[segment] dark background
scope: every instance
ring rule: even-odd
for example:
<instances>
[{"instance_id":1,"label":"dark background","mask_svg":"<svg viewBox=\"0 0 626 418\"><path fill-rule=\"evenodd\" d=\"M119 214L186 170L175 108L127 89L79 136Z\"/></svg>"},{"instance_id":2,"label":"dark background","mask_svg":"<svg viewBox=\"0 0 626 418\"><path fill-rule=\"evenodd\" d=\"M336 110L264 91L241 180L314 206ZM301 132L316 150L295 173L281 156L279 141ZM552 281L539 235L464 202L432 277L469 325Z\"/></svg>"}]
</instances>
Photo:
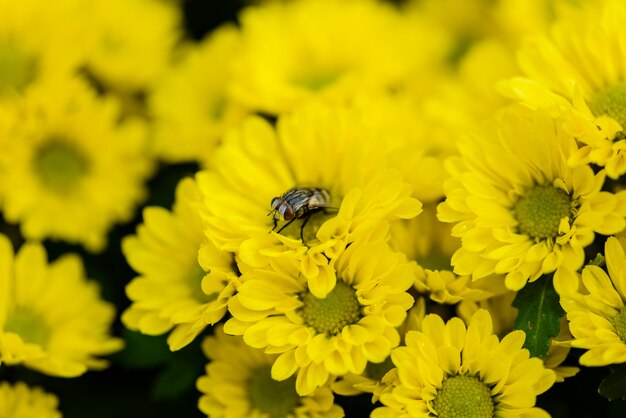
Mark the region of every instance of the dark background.
<instances>
[{"instance_id":1,"label":"dark background","mask_svg":"<svg viewBox=\"0 0 626 418\"><path fill-rule=\"evenodd\" d=\"M205 359L199 348L202 335L186 348L174 353L170 353L165 342L166 337L148 337L126 330L118 320L113 331L126 340L126 349L110 357L111 367L103 371L89 372L80 378L68 379L46 376L22 367L0 367L0 380L23 381L32 386L40 386L59 397L61 410L65 418L109 418L164 417L200 418L204 416L197 408L199 393L195 388L195 381L204 371ZM602 380L610 371L606 368L583 368L579 375L555 386L547 393L539 397L538 404L556 418L575 417L626 417L626 401L610 402L598 395L597 388ZM134 222L114 228L109 237L109 247L104 253L95 255L87 253L80 247L56 242L45 242L51 260L67 252L79 253L83 258L89 278L97 279L101 284L104 298L116 304L120 313L130 305L123 288L135 275L126 262L120 250L120 241L125 236L134 233L136 227L141 221L141 208L138 208ZM190 0L182 2L189 37L199 39L223 22L235 21L238 10L246 4L240 0ZM144 206L155 205L170 208L178 179L193 175L198 168L192 164L182 165L162 165L149 184L150 196ZM356 397L337 397L337 402L343 406L347 417L367 417L373 406L368 395ZM23 241L16 226L7 224L0 219L0 231L10 236L15 244L19 244ZM581 352L574 350L566 362L570 365L576 365Z\"/></svg>"}]
</instances>

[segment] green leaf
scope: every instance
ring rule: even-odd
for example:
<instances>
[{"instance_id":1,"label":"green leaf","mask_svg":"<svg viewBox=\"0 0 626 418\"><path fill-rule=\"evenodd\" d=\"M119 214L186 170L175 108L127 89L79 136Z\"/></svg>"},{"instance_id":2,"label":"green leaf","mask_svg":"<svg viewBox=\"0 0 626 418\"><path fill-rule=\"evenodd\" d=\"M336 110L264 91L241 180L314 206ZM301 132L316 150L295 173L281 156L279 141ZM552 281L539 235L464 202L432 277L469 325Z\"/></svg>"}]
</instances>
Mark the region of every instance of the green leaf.
<instances>
[{"instance_id":1,"label":"green leaf","mask_svg":"<svg viewBox=\"0 0 626 418\"><path fill-rule=\"evenodd\" d=\"M125 329L121 333L126 345L123 350L111 357L112 361L127 368L136 369L142 369L155 367L160 365L166 361L171 354L166 342L166 336L149 336Z\"/></svg>"},{"instance_id":2,"label":"green leaf","mask_svg":"<svg viewBox=\"0 0 626 418\"><path fill-rule=\"evenodd\" d=\"M618 399L626 399L626 364L622 364L611 367L611 374L602 381L598 389L599 394L611 401Z\"/></svg>"},{"instance_id":3,"label":"green leaf","mask_svg":"<svg viewBox=\"0 0 626 418\"><path fill-rule=\"evenodd\" d=\"M565 314L559 303L559 297L553 287L552 280L552 275L543 276L534 282L527 284L523 289L519 291L513 303L514 307L518 309L518 313L515 323L515 329L523 330L526 334L525 347L529 350L531 355L546 360L550 344L550 339L558 335L560 328L560 318Z\"/></svg>"}]
</instances>

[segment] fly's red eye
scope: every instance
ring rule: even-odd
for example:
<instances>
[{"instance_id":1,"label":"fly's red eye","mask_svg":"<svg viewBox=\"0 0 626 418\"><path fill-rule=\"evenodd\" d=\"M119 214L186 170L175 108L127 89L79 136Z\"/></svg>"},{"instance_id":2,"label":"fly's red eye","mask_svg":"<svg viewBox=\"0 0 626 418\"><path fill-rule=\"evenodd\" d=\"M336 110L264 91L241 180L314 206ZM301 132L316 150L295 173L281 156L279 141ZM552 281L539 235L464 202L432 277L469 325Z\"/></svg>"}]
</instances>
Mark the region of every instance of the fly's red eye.
<instances>
[{"instance_id":1,"label":"fly's red eye","mask_svg":"<svg viewBox=\"0 0 626 418\"><path fill-rule=\"evenodd\" d=\"M289 221L293 219L294 219L294 213L293 208L289 205L286 204L282 207L284 207L284 210L282 214L284 220Z\"/></svg>"}]
</instances>

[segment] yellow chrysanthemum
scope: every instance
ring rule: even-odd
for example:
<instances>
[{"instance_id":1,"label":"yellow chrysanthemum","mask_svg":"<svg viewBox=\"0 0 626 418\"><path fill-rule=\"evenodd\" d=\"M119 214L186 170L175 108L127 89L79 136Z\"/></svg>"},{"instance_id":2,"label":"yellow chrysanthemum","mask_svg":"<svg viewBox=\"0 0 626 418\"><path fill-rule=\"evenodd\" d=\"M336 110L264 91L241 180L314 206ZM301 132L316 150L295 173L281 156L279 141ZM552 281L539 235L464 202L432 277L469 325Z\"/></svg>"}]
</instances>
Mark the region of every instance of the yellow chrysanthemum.
<instances>
[{"instance_id":1,"label":"yellow chrysanthemum","mask_svg":"<svg viewBox=\"0 0 626 418\"><path fill-rule=\"evenodd\" d=\"M86 280L80 258L73 255L65 255L49 265L44 247L36 243L25 243L15 256L10 241L0 234L0 360L6 364L23 364L28 367L50 375L69 377L79 376L89 369L100 369L106 367L107 362L94 356L110 354L122 348L122 341L108 335L109 328L115 316L114 306L100 299L98 285L94 282Z\"/></svg>"},{"instance_id":2,"label":"yellow chrysanthemum","mask_svg":"<svg viewBox=\"0 0 626 418\"><path fill-rule=\"evenodd\" d=\"M14 385L4 382L0 382L0 417L5 418L61 418L62 414L58 410L58 400L56 396L45 392L39 388L29 388L26 384L19 382Z\"/></svg>"},{"instance_id":3,"label":"yellow chrysanthemum","mask_svg":"<svg viewBox=\"0 0 626 418\"><path fill-rule=\"evenodd\" d=\"M69 38L71 34L61 25L57 25L58 13L54 8L36 1L27 0L17 3L4 0L0 0L0 16L2 16L2 25L0 25L0 106L4 106L7 102L15 99L33 87L43 82L55 80L67 75L76 68L79 56L70 45Z\"/></svg>"},{"instance_id":4,"label":"yellow chrysanthemum","mask_svg":"<svg viewBox=\"0 0 626 418\"><path fill-rule=\"evenodd\" d=\"M295 389L295 378L279 381L274 380L271 375L271 368L277 356L266 354L261 350L249 347L244 343L242 338L225 335L221 327L216 327L215 336L205 338L202 347L204 352L211 361L206 367L206 375L199 378L196 385L203 394L199 401L199 409L210 418L259 418L270 417L293 418L339 418L345 416L342 408L334 403L333 393L326 387L318 388L308 396L299 396Z\"/></svg>"},{"instance_id":5,"label":"yellow chrysanthemum","mask_svg":"<svg viewBox=\"0 0 626 418\"><path fill-rule=\"evenodd\" d=\"M66 18L77 20L82 38L78 41L86 68L100 82L112 90L130 91L142 90L154 84L165 71L169 64L171 51L180 36L181 26L181 9L173 4L161 1L145 0L109 0L88 2L76 1L76 10Z\"/></svg>"},{"instance_id":6,"label":"yellow chrysanthemum","mask_svg":"<svg viewBox=\"0 0 626 418\"><path fill-rule=\"evenodd\" d=\"M165 160L170 162L189 161L205 161L213 151L222 135L226 130L239 124L246 113L245 108L231 98L227 89L230 72L230 64L241 48L238 30L234 26L226 25L214 31L199 45L188 45L185 57L160 80L149 99L150 111L154 119L154 149L156 154Z\"/></svg>"},{"instance_id":7,"label":"yellow chrysanthemum","mask_svg":"<svg viewBox=\"0 0 626 418\"><path fill-rule=\"evenodd\" d=\"M292 110L299 104L312 99L330 103L344 103L359 93L381 91L396 82L415 66L415 60L421 61L420 54L415 52L410 26L392 6L375 0L301 0L294 2L273 2L263 5L244 9L239 18L243 37L244 49L240 57L235 61L233 91L237 97L254 109L274 114Z\"/></svg>"},{"instance_id":8,"label":"yellow chrysanthemum","mask_svg":"<svg viewBox=\"0 0 626 418\"><path fill-rule=\"evenodd\" d=\"M162 334L174 328L167 340L171 350L177 350L191 342L207 325L216 323L224 316L229 298L234 293L235 263L233 255L219 251L209 243L202 245L204 238L202 221L200 213L201 197L193 180L185 177L179 184L176 193L176 199L172 213L161 207L149 207L143 210L143 224L138 227L137 235L126 237L122 242L122 249L130 265L141 274L126 287L126 293L133 303L122 315L122 321L129 328L150 335Z\"/></svg>"},{"instance_id":9,"label":"yellow chrysanthemum","mask_svg":"<svg viewBox=\"0 0 626 418\"><path fill-rule=\"evenodd\" d=\"M611 236L606 242L605 251L605 256L608 273L596 265L586 265L582 272L582 276L561 283L555 282L561 296L561 305L567 313L567 318L570 322L570 330L574 338L571 342L572 347L582 348L587 350L579 359L581 365L588 366L602 366L626 362L626 268L625 242Z\"/></svg>"},{"instance_id":10,"label":"yellow chrysanthemum","mask_svg":"<svg viewBox=\"0 0 626 418\"><path fill-rule=\"evenodd\" d=\"M452 259L455 273L462 275L471 274L475 280L494 273L504 274L506 287L512 290L519 290L529 281L534 281L542 275L557 271L556 275L565 270L576 271L584 263L584 248L592 243L596 233L608 235L621 231L625 227L626 194L622 192L615 194L601 191L605 178L604 172L594 173L589 166L568 167L567 160L575 139L562 129L559 120L551 118L544 112L515 107L507 110L476 137L467 138L460 143L461 157L449 160L448 168L454 177L446 183L446 201L438 207L439 220L455 223L452 234L462 239L462 247L456 251Z\"/></svg>"},{"instance_id":11,"label":"yellow chrysanthemum","mask_svg":"<svg viewBox=\"0 0 626 418\"><path fill-rule=\"evenodd\" d=\"M372 393L372 403L378 402L382 394L391 390L392 385L397 379L397 371L389 355L382 363L368 363L363 373L359 374L349 373L334 379L331 385L331 389L337 394L345 396L351 396L363 393ZM422 322L426 314L426 301L423 297L419 297L412 308L407 312L407 316L402 325L398 327L398 331L401 337L401 345L404 341L404 337L409 330L413 330L420 331Z\"/></svg>"},{"instance_id":12,"label":"yellow chrysanthemum","mask_svg":"<svg viewBox=\"0 0 626 418\"><path fill-rule=\"evenodd\" d=\"M540 359L530 357L528 350L522 348L525 337L523 331L514 331L500 340L492 332L491 319L487 311L480 310L474 315L467 328L460 318L454 318L446 323L436 314L427 315L422 325L422 331L409 331L405 337L406 345L393 350L391 356L396 367L398 379L391 390L380 397L384 406L372 411L372 418L411 417L433 417L448 418L460 416L485 417L549 417L546 412L535 406L536 396L548 390L556 380L553 371L545 369Z\"/></svg>"},{"instance_id":13,"label":"yellow chrysanthemum","mask_svg":"<svg viewBox=\"0 0 626 418\"><path fill-rule=\"evenodd\" d=\"M451 60L462 56L473 43L486 39L496 39L500 41L504 41L512 47L516 46L524 36L545 30L553 18L555 8L560 0L415 0L409 2L409 7L446 30L454 39L449 54Z\"/></svg>"},{"instance_id":14,"label":"yellow chrysanthemum","mask_svg":"<svg viewBox=\"0 0 626 418\"><path fill-rule=\"evenodd\" d=\"M322 297L334 287L334 278L328 266L328 258L359 236L380 228L381 221L415 217L421 210L421 204L411 196L411 188L397 171L388 168L387 149L396 146L393 141L383 141L383 137L369 129L362 121L359 113L343 109L311 106L279 119L276 131L263 119L252 117L244 121L242 128L228 135L210 163L211 169L197 174L198 185L204 197L206 210L206 234L220 249L237 253L245 263L254 267L264 267L277 258L294 257L301 263L301 271L310 278L309 287L318 297ZM325 208L310 216L297 217L286 227L288 221L281 221L274 227L271 201L293 188L323 188L328 192L329 198Z\"/></svg>"},{"instance_id":15,"label":"yellow chrysanthemum","mask_svg":"<svg viewBox=\"0 0 626 418\"><path fill-rule=\"evenodd\" d=\"M453 73L442 75L436 84L433 92L423 100L421 115L422 123L427 126L426 134L433 143L447 144L445 156L457 155L456 139L468 132L475 131L483 121L491 117L493 113L509 103L509 100L501 95L496 87L498 82L518 73L514 53L504 42L489 38L479 42L475 42L466 52Z\"/></svg>"},{"instance_id":16,"label":"yellow chrysanthemum","mask_svg":"<svg viewBox=\"0 0 626 418\"><path fill-rule=\"evenodd\" d=\"M357 96L353 108L362 115L363 121L371 131L384 133L382 140L392 141L398 144L395 149L391 150L387 157L389 165L400 171L402 175L413 188L413 196L425 203L440 201L444 197L443 184L447 174L444 168L444 160L451 155L457 155L457 151L454 138L447 136L436 137L432 134L433 126L429 125L430 121L424 118L422 104L409 94L405 93Z\"/></svg>"},{"instance_id":17,"label":"yellow chrysanthemum","mask_svg":"<svg viewBox=\"0 0 626 418\"><path fill-rule=\"evenodd\" d=\"M134 206L144 197L143 181L148 174L149 162L145 154L145 129L143 123L132 119L119 123L119 107L113 98L98 96L76 80L67 80L34 90L21 101L13 114L13 124L6 129L7 133L0 156L0 193L4 215L9 222L21 223L21 232L29 239L54 238L82 244L91 251L99 251L105 246L107 233L114 223L127 220L133 215Z\"/></svg>"},{"instance_id":18,"label":"yellow chrysanthemum","mask_svg":"<svg viewBox=\"0 0 626 418\"><path fill-rule=\"evenodd\" d=\"M518 312L512 305L516 292L509 292L489 299L477 302L471 301L462 301L457 307L457 311L460 317L468 324L472 316L480 309L485 309L490 313L493 325L493 333L501 337L514 330L514 323L517 316ZM561 365L566 359L570 351L570 349L565 342L571 338L567 322L563 317L560 326L560 330L559 334L556 338L551 340L550 348L544 363L545 367L554 371L556 375L556 382L562 382L567 378L574 376L579 370L577 367L565 366Z\"/></svg>"},{"instance_id":19,"label":"yellow chrysanthemum","mask_svg":"<svg viewBox=\"0 0 626 418\"><path fill-rule=\"evenodd\" d=\"M332 376L340 376L349 373L362 374L368 362L381 363L386 359L391 349L399 344L400 337L396 329L405 319L407 312L414 300L406 291L413 282L412 270L401 254L391 252L383 242L369 242L364 244L353 243L336 259L330 260L336 275L336 284L324 298L318 298L307 287L307 278L297 270L297 266L282 266L276 270L258 269L248 275L244 274L238 292L229 304L229 310L233 316L224 326L228 334L243 335L245 342L252 347L265 348L266 353L281 353L272 367L272 378L284 381L297 372L296 389L300 395L308 394L327 383Z\"/></svg>"},{"instance_id":20,"label":"yellow chrysanthemum","mask_svg":"<svg viewBox=\"0 0 626 418\"><path fill-rule=\"evenodd\" d=\"M452 272L451 257L461 244L459 239L451 236L451 226L441 222L436 218L436 207L431 204L425 206L422 214L414 219L397 221L391 224L391 237L390 244L395 250L403 252L412 262L415 272L416 279L414 287L420 294L427 295L432 300L439 303L455 304L462 300L471 300L475 301L485 299L506 290L502 284L501 276L493 275L483 280L473 282L470 275L458 276Z\"/></svg>"},{"instance_id":21,"label":"yellow chrysanthemum","mask_svg":"<svg viewBox=\"0 0 626 418\"><path fill-rule=\"evenodd\" d=\"M513 79L505 88L508 93L531 105L565 109L571 114L564 127L584 145L572 158L571 163L594 163L605 167L608 177L617 178L626 172L626 141L622 132L626 124L626 68L623 63L626 47L623 41L626 35L623 22L626 17L626 3L621 0L603 0L590 2L580 2L583 6L565 13L552 29L549 36L542 36L529 41L520 54L520 65L528 77Z\"/></svg>"}]
</instances>

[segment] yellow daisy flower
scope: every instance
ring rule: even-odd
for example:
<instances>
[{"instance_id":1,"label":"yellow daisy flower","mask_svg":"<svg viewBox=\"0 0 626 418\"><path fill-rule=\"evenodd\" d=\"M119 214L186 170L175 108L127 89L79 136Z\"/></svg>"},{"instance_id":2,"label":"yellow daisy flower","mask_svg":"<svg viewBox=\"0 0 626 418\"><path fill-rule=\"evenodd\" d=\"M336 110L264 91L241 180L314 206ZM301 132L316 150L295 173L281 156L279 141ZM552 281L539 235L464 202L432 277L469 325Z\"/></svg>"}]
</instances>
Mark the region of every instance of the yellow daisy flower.
<instances>
[{"instance_id":1,"label":"yellow daisy flower","mask_svg":"<svg viewBox=\"0 0 626 418\"><path fill-rule=\"evenodd\" d=\"M446 184L446 201L438 206L438 216L441 221L455 223L452 234L462 239L462 247L451 257L455 273L478 279L494 273L505 275L505 286L511 290L519 290L529 281L537 280L541 275L555 272L557 276L565 270L575 271L584 265L584 248L593 242L596 233L608 235L621 231L625 227L626 194L622 192L615 194L601 191L605 178L603 171L595 174L589 166L569 167L566 159L574 146L574 138L563 130L559 120L551 118L544 112L514 107L507 110L476 137L467 138L460 143L461 157L449 160L449 169L453 176Z\"/></svg>"},{"instance_id":2,"label":"yellow daisy flower","mask_svg":"<svg viewBox=\"0 0 626 418\"><path fill-rule=\"evenodd\" d=\"M39 388L29 388L26 384L19 382L13 385L6 382L0 382L0 417L7 418L61 418L62 414L58 410L58 400L56 396L45 392Z\"/></svg>"},{"instance_id":3,"label":"yellow daisy flower","mask_svg":"<svg viewBox=\"0 0 626 418\"><path fill-rule=\"evenodd\" d=\"M422 325L422 331L409 331L405 337L406 345L393 350L391 356L396 367L398 379L391 390L381 396L382 407L376 409L371 413L371 418L410 417L450 417L461 416L484 417L549 417L546 412L535 406L536 396L548 390L556 380L553 371L545 369L540 359L530 357L528 350L522 348L525 337L523 331L514 331L500 340L492 332L491 319L487 311L480 310L473 316L467 328L460 318L453 318L446 323L436 314L427 315Z\"/></svg>"},{"instance_id":4,"label":"yellow daisy flower","mask_svg":"<svg viewBox=\"0 0 626 418\"><path fill-rule=\"evenodd\" d=\"M626 53L626 47L623 42L626 32L622 23L626 17L626 4L621 0L604 0L591 2L580 2L579 7L564 12L549 34L532 39L520 52L520 65L527 76L513 79L504 87L507 93L531 105L566 109L570 116L564 127L584 145L573 157L571 163L592 163L605 167L608 176L615 179L626 173L626 143L623 132L626 122L626 69L623 65L623 58Z\"/></svg>"},{"instance_id":5,"label":"yellow daisy flower","mask_svg":"<svg viewBox=\"0 0 626 418\"><path fill-rule=\"evenodd\" d=\"M198 173L196 177L205 202L206 236L222 250L237 253L247 265L263 268L277 258L294 257L301 263L301 271L308 277L310 290L319 297L324 297L334 286L334 278L328 266L328 259L358 237L376 230L377 237L385 237L383 221L416 216L421 210L421 204L411 196L411 188L397 171L388 168L387 149L396 146L393 140L386 141L363 123L358 112L337 108L309 106L280 119L276 131L263 119L256 117L247 118L240 129L228 134L210 162L211 169ZM322 208L310 216L293 216L292 220L283 220L279 209L284 210L287 205L280 202L290 190L304 197L308 192Z\"/></svg>"},{"instance_id":6,"label":"yellow daisy flower","mask_svg":"<svg viewBox=\"0 0 626 418\"><path fill-rule=\"evenodd\" d=\"M192 341L207 325L216 323L224 316L228 300L234 292L234 282L237 278L234 255L217 250L211 243L203 243L204 237L202 220L200 215L201 197L192 178L185 178L179 184L176 191L176 198L172 212L160 207L149 207L143 210L143 223L138 228L136 236L126 236L122 242L122 249L129 263L141 276L134 278L125 289L132 304L122 315L122 321L129 328L150 335L159 335L174 329L167 339L171 350L178 350Z\"/></svg>"},{"instance_id":7,"label":"yellow daisy flower","mask_svg":"<svg viewBox=\"0 0 626 418\"><path fill-rule=\"evenodd\" d=\"M119 121L119 108L113 98L98 96L77 80L60 83L52 83L33 91L20 103L13 115L13 123L9 128L0 158L0 193L4 215L9 222L20 223L22 233L29 239L53 238L83 244L89 251L101 251L105 245L107 233L114 223L131 219L136 203L144 197L143 181L148 174L150 163L145 154L145 129L143 123L136 120Z\"/></svg>"},{"instance_id":8,"label":"yellow daisy flower","mask_svg":"<svg viewBox=\"0 0 626 418\"><path fill-rule=\"evenodd\" d=\"M81 1L76 1L76 10L68 18L76 20L80 26L83 37L79 43L85 66L98 82L113 90L126 92L145 89L153 85L166 70L171 58L171 51L180 36L181 28L181 8L171 3L151 0L108 0L85 3Z\"/></svg>"},{"instance_id":9,"label":"yellow daisy flower","mask_svg":"<svg viewBox=\"0 0 626 418\"><path fill-rule=\"evenodd\" d=\"M468 324L472 316L480 309L486 309L490 314L492 319L493 329L493 333L501 337L514 330L514 323L518 313L517 309L512 306L517 292L508 292L489 299L477 302L471 301L463 301L457 305L457 314ZM545 367L554 371L556 375L556 382L562 382L567 378L572 377L578 373L580 368L562 365L570 352L570 348L567 343L571 338L567 320L562 318L560 326L560 330L559 334L556 338L551 340L549 350L546 358L543 363Z\"/></svg>"},{"instance_id":10,"label":"yellow daisy flower","mask_svg":"<svg viewBox=\"0 0 626 418\"><path fill-rule=\"evenodd\" d=\"M234 71L233 92L242 101L254 109L273 114L293 110L297 105L309 100L320 100L326 103L346 103L357 93L382 91L403 77L414 65L414 61L420 59L408 37L411 33L411 27L392 6L375 0L301 0L294 2L273 2L244 9L239 18L243 37L244 49L235 63Z\"/></svg>"},{"instance_id":11,"label":"yellow daisy flower","mask_svg":"<svg viewBox=\"0 0 626 418\"><path fill-rule=\"evenodd\" d=\"M388 155L389 165L400 171L402 175L413 187L413 196L424 203L440 201L444 197L443 184L447 174L444 168L444 160L451 155L457 155L455 141L449 136L434 137L432 133L433 128L423 116L423 107L409 93L403 93L376 95L363 95L356 98L352 107L362 115L363 122L373 131L384 133L384 138L393 138L394 142L398 144Z\"/></svg>"},{"instance_id":12,"label":"yellow daisy flower","mask_svg":"<svg viewBox=\"0 0 626 418\"><path fill-rule=\"evenodd\" d=\"M86 280L80 258L74 255L65 255L49 265L44 247L36 243L25 243L15 256L10 241L0 234L0 360L6 364L21 364L49 375L68 377L78 376L90 369L101 369L107 366L107 362L94 356L111 354L122 347L122 341L109 335L109 328L115 317L114 307L100 299L98 286L95 282Z\"/></svg>"},{"instance_id":13,"label":"yellow daisy flower","mask_svg":"<svg viewBox=\"0 0 626 418\"><path fill-rule=\"evenodd\" d=\"M454 304L464 300L482 300L506 291L500 276L492 275L482 280L472 282L471 275L459 276L453 273L451 265L451 258L461 245L461 241L451 235L451 225L440 222L436 217L436 205L430 204L424 206L424 212L412 220L402 220L391 223L391 235L390 244L394 250L403 252L409 259L415 271L415 279L414 287L420 294L426 295L435 302L445 304Z\"/></svg>"},{"instance_id":14,"label":"yellow daisy flower","mask_svg":"<svg viewBox=\"0 0 626 418\"><path fill-rule=\"evenodd\" d=\"M26 0L19 3L4 0L0 2L0 16L2 16L2 25L0 25L0 104L5 106L7 101L15 99L21 94L40 83L66 76L77 67L79 58L74 48L70 47L69 35L63 25L58 25L58 16L55 9L36 1Z\"/></svg>"},{"instance_id":15,"label":"yellow daisy flower","mask_svg":"<svg viewBox=\"0 0 626 418\"><path fill-rule=\"evenodd\" d=\"M510 47L515 47L526 35L544 31L553 19L555 7L559 4L559 0L414 0L408 2L409 10L413 9L447 31L455 40L449 53L452 61L462 56L473 43L486 39L495 39L506 42Z\"/></svg>"},{"instance_id":16,"label":"yellow daisy flower","mask_svg":"<svg viewBox=\"0 0 626 418\"><path fill-rule=\"evenodd\" d=\"M203 394L199 401L199 409L209 417L250 418L278 417L285 418L339 418L345 416L342 407L335 405L332 392L326 387L318 388L308 396L299 396L294 389L295 378L279 381L274 380L271 375L271 367L277 356L265 354L260 350L249 347L244 343L242 338L225 335L221 327L216 327L214 336L205 338L202 347L204 352L211 361L206 367L206 374L198 379L197 387Z\"/></svg>"},{"instance_id":17,"label":"yellow daisy flower","mask_svg":"<svg viewBox=\"0 0 626 418\"><path fill-rule=\"evenodd\" d=\"M626 362L626 322L625 318L626 284L625 278L626 256L624 249L625 243L611 236L606 242L605 255L608 273L596 265L588 265L582 270L582 275L561 283L554 282L561 296L561 305L567 313L567 318L570 322L570 329L573 336L570 346L587 350L579 359L581 365L588 366L602 366Z\"/></svg>"},{"instance_id":18,"label":"yellow daisy flower","mask_svg":"<svg viewBox=\"0 0 626 418\"><path fill-rule=\"evenodd\" d=\"M362 244L353 243L336 259L330 261L336 273L336 284L324 298L318 298L307 287L307 278L297 270L297 265L287 266L283 265L276 269L256 269L248 275L244 274L238 292L229 302L229 310L233 317L224 326L228 334L243 335L245 343L253 347L264 348L267 353L280 353L272 368L272 378L283 381L297 373L296 388L298 394L305 395L326 384L332 376L340 376L349 373L362 374L368 362L381 363L386 359L391 349L399 344L400 337L396 329L404 320L414 300L406 291L413 282L412 271L401 254L391 252L383 242L370 242Z\"/></svg>"},{"instance_id":19,"label":"yellow daisy flower","mask_svg":"<svg viewBox=\"0 0 626 418\"><path fill-rule=\"evenodd\" d=\"M238 30L233 25L225 25L213 31L201 44L188 44L184 58L163 77L155 87L149 99L150 112L154 120L154 152L168 162L193 161L205 161L213 151L224 132L240 123L246 113L245 108L231 98L227 90L228 81L231 77L229 64L239 52L241 48Z\"/></svg>"},{"instance_id":20,"label":"yellow daisy flower","mask_svg":"<svg viewBox=\"0 0 626 418\"><path fill-rule=\"evenodd\" d=\"M382 394L390 391L393 384L397 379L397 371L391 359L390 355L381 363L368 363L363 373L359 374L348 373L348 374L335 378L331 384L331 388L335 393L345 396L352 396L364 393L372 393L372 403L378 402ZM407 316L402 325L398 327L398 331L401 337L401 345L404 341L404 337L409 330L421 331L421 325L426 314L426 300L422 297L418 297L413 307L407 312Z\"/></svg>"}]
</instances>

